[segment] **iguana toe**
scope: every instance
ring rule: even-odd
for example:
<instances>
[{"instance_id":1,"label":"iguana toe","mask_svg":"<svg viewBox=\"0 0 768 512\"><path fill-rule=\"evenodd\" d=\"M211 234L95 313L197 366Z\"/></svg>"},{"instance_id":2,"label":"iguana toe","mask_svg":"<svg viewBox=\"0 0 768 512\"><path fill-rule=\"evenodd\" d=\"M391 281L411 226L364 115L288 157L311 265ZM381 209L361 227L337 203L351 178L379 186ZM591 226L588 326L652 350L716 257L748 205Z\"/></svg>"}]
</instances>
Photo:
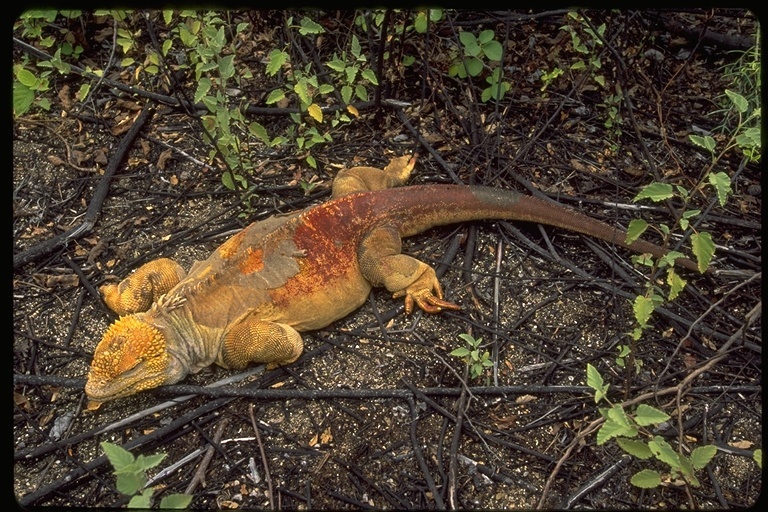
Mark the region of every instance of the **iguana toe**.
<instances>
[{"instance_id":1,"label":"iguana toe","mask_svg":"<svg viewBox=\"0 0 768 512\"><path fill-rule=\"evenodd\" d=\"M452 302L443 299L443 295L439 283L435 280L434 293L428 289L424 288L412 291L411 287L393 294L393 298L397 298L404 297L405 305L405 313L410 314L413 310L414 304L424 311L431 314L438 313L444 309L455 310L461 310L460 306Z\"/></svg>"}]
</instances>

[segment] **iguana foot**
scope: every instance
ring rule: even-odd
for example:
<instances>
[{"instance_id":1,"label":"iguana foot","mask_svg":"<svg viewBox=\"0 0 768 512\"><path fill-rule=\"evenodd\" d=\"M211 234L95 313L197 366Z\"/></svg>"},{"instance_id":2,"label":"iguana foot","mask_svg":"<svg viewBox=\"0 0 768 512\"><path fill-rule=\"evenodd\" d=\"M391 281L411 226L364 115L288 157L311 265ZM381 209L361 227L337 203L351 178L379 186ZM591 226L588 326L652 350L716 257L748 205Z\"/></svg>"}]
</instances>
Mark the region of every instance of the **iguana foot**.
<instances>
[{"instance_id":1,"label":"iguana foot","mask_svg":"<svg viewBox=\"0 0 768 512\"><path fill-rule=\"evenodd\" d=\"M412 284L403 290L397 291L393 294L393 298L399 298L404 297L405 307L405 312L409 315L413 310L414 304L427 313L437 313L445 309L456 310L461 310L460 306L452 302L443 299L443 293L442 288L432 268L424 264L425 270L423 274Z\"/></svg>"},{"instance_id":2,"label":"iguana foot","mask_svg":"<svg viewBox=\"0 0 768 512\"><path fill-rule=\"evenodd\" d=\"M358 250L358 259L362 275L374 286L383 286L392 293L394 298L404 297L406 313L412 313L414 305L429 313L436 313L444 309L461 309L458 305L443 299L443 290L432 267L410 256L401 254L402 245L400 236L396 228L382 226L371 230L363 240Z\"/></svg>"},{"instance_id":3,"label":"iguana foot","mask_svg":"<svg viewBox=\"0 0 768 512\"><path fill-rule=\"evenodd\" d=\"M352 193L387 189L402 185L409 179L410 175L416 164L417 154L394 157L384 169L369 167L354 167L340 171L334 179L332 186L332 198L338 198Z\"/></svg>"},{"instance_id":4,"label":"iguana foot","mask_svg":"<svg viewBox=\"0 0 768 512\"><path fill-rule=\"evenodd\" d=\"M232 327L226 334L223 347L223 361L227 367L235 369L245 368L249 363L267 363L268 369L293 362L300 356L303 350L303 342L298 332L290 326L284 324L259 320L255 317L249 316Z\"/></svg>"},{"instance_id":5,"label":"iguana foot","mask_svg":"<svg viewBox=\"0 0 768 512\"><path fill-rule=\"evenodd\" d=\"M182 267L172 260L165 258L161 258L149 262L141 266L132 274L118 284L107 284L100 287L104 300L110 309L121 316L149 310L153 303L161 296L166 293L183 279L186 274Z\"/></svg>"}]
</instances>

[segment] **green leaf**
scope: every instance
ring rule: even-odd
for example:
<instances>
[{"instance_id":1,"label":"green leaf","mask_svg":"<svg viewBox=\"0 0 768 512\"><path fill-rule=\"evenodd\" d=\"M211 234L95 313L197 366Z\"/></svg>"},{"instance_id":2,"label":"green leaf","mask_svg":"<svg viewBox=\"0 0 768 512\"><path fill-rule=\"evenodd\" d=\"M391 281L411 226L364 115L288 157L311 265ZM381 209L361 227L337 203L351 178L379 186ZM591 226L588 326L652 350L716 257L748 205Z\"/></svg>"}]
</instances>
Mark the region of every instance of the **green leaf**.
<instances>
[{"instance_id":1,"label":"green leaf","mask_svg":"<svg viewBox=\"0 0 768 512\"><path fill-rule=\"evenodd\" d=\"M364 69L361 74L363 78L364 78L374 85L378 85L379 83L374 71L371 69Z\"/></svg>"},{"instance_id":2,"label":"green leaf","mask_svg":"<svg viewBox=\"0 0 768 512\"><path fill-rule=\"evenodd\" d=\"M648 227L648 223L642 219L635 219L630 222L627 230L627 234L626 243L630 244L639 238L646 231Z\"/></svg>"},{"instance_id":3,"label":"green leaf","mask_svg":"<svg viewBox=\"0 0 768 512\"><path fill-rule=\"evenodd\" d=\"M172 494L162 498L160 504L160 509L183 509L187 508L193 497L193 496L185 494Z\"/></svg>"},{"instance_id":4,"label":"green leaf","mask_svg":"<svg viewBox=\"0 0 768 512\"><path fill-rule=\"evenodd\" d=\"M198 80L198 84L194 96L194 102L196 103L201 102L203 97L207 95L212 85L212 81L207 77L203 77Z\"/></svg>"},{"instance_id":5,"label":"green leaf","mask_svg":"<svg viewBox=\"0 0 768 512\"><path fill-rule=\"evenodd\" d=\"M698 270L703 274L709 266L714 255L715 250L715 246L710 233L706 232L702 232L698 233L691 235L692 250L697 259Z\"/></svg>"},{"instance_id":6,"label":"green leaf","mask_svg":"<svg viewBox=\"0 0 768 512\"><path fill-rule=\"evenodd\" d=\"M151 497L154 492L152 488L144 489L141 494L133 496L129 502L126 508L131 508L150 509L151 505Z\"/></svg>"},{"instance_id":7,"label":"green leaf","mask_svg":"<svg viewBox=\"0 0 768 512\"><path fill-rule=\"evenodd\" d=\"M344 85L343 87L342 85L341 92L342 100L345 104L349 104L352 97L353 92L354 92L353 88L348 85Z\"/></svg>"},{"instance_id":8,"label":"green leaf","mask_svg":"<svg viewBox=\"0 0 768 512\"><path fill-rule=\"evenodd\" d=\"M654 456L647 444L641 441L622 437L618 437L616 441L621 448L628 453L640 459L648 459Z\"/></svg>"},{"instance_id":9,"label":"green leaf","mask_svg":"<svg viewBox=\"0 0 768 512\"><path fill-rule=\"evenodd\" d=\"M702 469L710 462L717 452L717 448L712 445L707 445L705 446L695 448L692 452L690 458L691 463L694 469Z\"/></svg>"},{"instance_id":10,"label":"green leaf","mask_svg":"<svg viewBox=\"0 0 768 512\"><path fill-rule=\"evenodd\" d=\"M419 11L416 16L414 23L414 28L416 32L422 34L426 32L427 26L427 16L425 11Z\"/></svg>"},{"instance_id":11,"label":"green leaf","mask_svg":"<svg viewBox=\"0 0 768 512\"><path fill-rule=\"evenodd\" d=\"M335 89L333 85L325 83L321 84L318 89L318 93L322 95L326 95L332 93Z\"/></svg>"},{"instance_id":12,"label":"green leaf","mask_svg":"<svg viewBox=\"0 0 768 512\"><path fill-rule=\"evenodd\" d=\"M148 456L140 455L135 459L136 467L143 471L147 470L160 464L167 454L163 453Z\"/></svg>"},{"instance_id":13,"label":"green leaf","mask_svg":"<svg viewBox=\"0 0 768 512\"><path fill-rule=\"evenodd\" d=\"M606 421L603 425L598 431L596 437L596 441L598 445L602 445L608 441L612 438L619 436L623 436L627 435L626 429L620 425L610 421Z\"/></svg>"},{"instance_id":14,"label":"green leaf","mask_svg":"<svg viewBox=\"0 0 768 512\"><path fill-rule=\"evenodd\" d=\"M311 19L307 17L303 17L300 22L299 32L301 35L314 34L320 34L325 32L324 28L320 25Z\"/></svg>"},{"instance_id":15,"label":"green leaf","mask_svg":"<svg viewBox=\"0 0 768 512\"><path fill-rule=\"evenodd\" d=\"M736 92L726 89L725 92L733 104L740 113L745 113L748 109L749 105L747 100L740 94Z\"/></svg>"},{"instance_id":16,"label":"green leaf","mask_svg":"<svg viewBox=\"0 0 768 512\"><path fill-rule=\"evenodd\" d=\"M762 468L762 449L758 449L753 452L753 458L761 470Z\"/></svg>"},{"instance_id":17,"label":"green leaf","mask_svg":"<svg viewBox=\"0 0 768 512\"><path fill-rule=\"evenodd\" d=\"M587 366L587 385L595 391L595 402L597 403L606 396L609 385L605 384L601 375L597 369L592 365L588 363Z\"/></svg>"},{"instance_id":18,"label":"green leaf","mask_svg":"<svg viewBox=\"0 0 768 512\"><path fill-rule=\"evenodd\" d=\"M333 70L340 73L344 71L346 67L346 62L336 57L334 59L326 63L327 66Z\"/></svg>"},{"instance_id":19,"label":"green leaf","mask_svg":"<svg viewBox=\"0 0 768 512\"><path fill-rule=\"evenodd\" d=\"M700 483L695 474L694 469L689 458L683 455L679 456L680 463L680 467L678 470L681 476L686 480L688 484L694 487L700 487Z\"/></svg>"},{"instance_id":20,"label":"green leaf","mask_svg":"<svg viewBox=\"0 0 768 512\"><path fill-rule=\"evenodd\" d=\"M15 116L20 116L26 113L34 102L35 96L34 91L19 82L13 82L13 112Z\"/></svg>"},{"instance_id":21,"label":"green leaf","mask_svg":"<svg viewBox=\"0 0 768 512\"><path fill-rule=\"evenodd\" d=\"M667 279L667 283L670 287L668 298L669 301L672 301L676 299L682 291L687 283L686 281L677 274L674 268L670 268L668 272Z\"/></svg>"},{"instance_id":22,"label":"green leaf","mask_svg":"<svg viewBox=\"0 0 768 512\"><path fill-rule=\"evenodd\" d=\"M312 103L312 102L306 80L302 79L297 82L294 86L293 89L299 97L300 100L305 107Z\"/></svg>"},{"instance_id":23,"label":"green leaf","mask_svg":"<svg viewBox=\"0 0 768 512\"><path fill-rule=\"evenodd\" d=\"M718 172L708 174L708 180L715 188L717 192L719 203L721 207L725 206L728 196L732 193L731 186L731 178L724 172Z\"/></svg>"},{"instance_id":24,"label":"green leaf","mask_svg":"<svg viewBox=\"0 0 768 512\"><path fill-rule=\"evenodd\" d=\"M21 67L19 67L15 70L16 77L22 84L30 88L34 88L37 82L37 77L33 73L28 70Z\"/></svg>"},{"instance_id":25,"label":"green leaf","mask_svg":"<svg viewBox=\"0 0 768 512\"><path fill-rule=\"evenodd\" d=\"M87 97L89 93L91 88L91 84L89 83L83 83L76 94L76 98L77 97L79 101L84 101Z\"/></svg>"},{"instance_id":26,"label":"green leaf","mask_svg":"<svg viewBox=\"0 0 768 512\"><path fill-rule=\"evenodd\" d=\"M235 189L235 185L233 177L230 171L225 171L222 175L222 182L226 188L230 190L234 190Z\"/></svg>"},{"instance_id":27,"label":"green leaf","mask_svg":"<svg viewBox=\"0 0 768 512\"><path fill-rule=\"evenodd\" d=\"M361 55L362 50L358 39L356 35L353 35L351 40L350 51L354 57L358 60L365 61L365 56Z\"/></svg>"},{"instance_id":28,"label":"green leaf","mask_svg":"<svg viewBox=\"0 0 768 512\"><path fill-rule=\"evenodd\" d=\"M500 42L494 40L487 43L482 46L482 50L485 55L489 60L496 61L501 61L503 48Z\"/></svg>"},{"instance_id":29,"label":"green leaf","mask_svg":"<svg viewBox=\"0 0 768 512\"><path fill-rule=\"evenodd\" d=\"M655 308L653 301L641 295L636 297L633 306L634 315L638 323L641 327L645 327L649 319Z\"/></svg>"},{"instance_id":30,"label":"green leaf","mask_svg":"<svg viewBox=\"0 0 768 512\"><path fill-rule=\"evenodd\" d=\"M746 128L743 133L739 134L736 138L737 144L741 147L754 147L761 148L761 129L757 127Z\"/></svg>"},{"instance_id":31,"label":"green leaf","mask_svg":"<svg viewBox=\"0 0 768 512\"><path fill-rule=\"evenodd\" d=\"M464 48L465 53L467 56L474 57L478 56L482 51L481 47L480 47L474 34L464 31L459 34L459 38Z\"/></svg>"},{"instance_id":32,"label":"green leaf","mask_svg":"<svg viewBox=\"0 0 768 512\"><path fill-rule=\"evenodd\" d=\"M711 153L713 152L716 146L716 143L713 137L707 135L703 137L701 136L691 134L688 139L694 144L700 147L707 149Z\"/></svg>"},{"instance_id":33,"label":"green leaf","mask_svg":"<svg viewBox=\"0 0 768 512\"><path fill-rule=\"evenodd\" d=\"M645 469L640 471L631 477L630 482L633 485L639 488L648 489L658 487L661 483L661 478L658 472L649 469Z\"/></svg>"},{"instance_id":34,"label":"green leaf","mask_svg":"<svg viewBox=\"0 0 768 512\"><path fill-rule=\"evenodd\" d=\"M279 102L285 98L285 92L281 89L276 89L271 91L267 97L265 101L266 104L273 104Z\"/></svg>"},{"instance_id":35,"label":"green leaf","mask_svg":"<svg viewBox=\"0 0 768 512\"><path fill-rule=\"evenodd\" d=\"M253 120L248 126L249 133L257 138L265 144L269 146L270 144L270 139L268 134L264 126L257 122Z\"/></svg>"},{"instance_id":36,"label":"green leaf","mask_svg":"<svg viewBox=\"0 0 768 512\"><path fill-rule=\"evenodd\" d=\"M583 61L577 61L570 65L569 69L574 70L580 70L586 68L586 63Z\"/></svg>"},{"instance_id":37,"label":"green leaf","mask_svg":"<svg viewBox=\"0 0 768 512\"><path fill-rule=\"evenodd\" d=\"M465 59L464 63L466 67L466 71L469 76L478 76L482 72L483 66L482 61L474 57L470 57L472 58Z\"/></svg>"},{"instance_id":38,"label":"green leaf","mask_svg":"<svg viewBox=\"0 0 768 512\"><path fill-rule=\"evenodd\" d=\"M669 465L672 469L679 470L681 466L680 460L678 455L667 441L659 436L655 436L653 440L648 443L649 448L657 459Z\"/></svg>"},{"instance_id":39,"label":"green leaf","mask_svg":"<svg viewBox=\"0 0 768 512\"><path fill-rule=\"evenodd\" d=\"M289 60L289 55L285 52L281 50L273 49L268 55L268 61L266 67L266 71L268 76L274 76L281 68L285 62Z\"/></svg>"},{"instance_id":40,"label":"green leaf","mask_svg":"<svg viewBox=\"0 0 768 512\"><path fill-rule=\"evenodd\" d=\"M367 91L366 89L363 85L359 84L355 86L355 95L362 101L367 101L368 97L367 96Z\"/></svg>"},{"instance_id":41,"label":"green leaf","mask_svg":"<svg viewBox=\"0 0 768 512\"><path fill-rule=\"evenodd\" d=\"M346 76L346 81L350 84L354 82L358 72L360 68L356 65L352 65L350 66L345 68L344 72Z\"/></svg>"},{"instance_id":42,"label":"green leaf","mask_svg":"<svg viewBox=\"0 0 768 512\"><path fill-rule=\"evenodd\" d=\"M636 410L634 418L636 423L641 426L655 425L666 421L670 419L670 416L660 410L645 404L640 404Z\"/></svg>"},{"instance_id":43,"label":"green leaf","mask_svg":"<svg viewBox=\"0 0 768 512\"><path fill-rule=\"evenodd\" d=\"M233 55L228 55L219 59L218 65L220 76L225 80L229 79L235 75L234 58L236 57Z\"/></svg>"},{"instance_id":44,"label":"green leaf","mask_svg":"<svg viewBox=\"0 0 768 512\"><path fill-rule=\"evenodd\" d=\"M117 490L123 494L131 496L139 492L146 483L146 478L143 472L136 470L134 472L130 472L117 474L116 485Z\"/></svg>"},{"instance_id":45,"label":"green leaf","mask_svg":"<svg viewBox=\"0 0 768 512\"><path fill-rule=\"evenodd\" d=\"M672 186L666 183L654 182L645 186L635 198L633 198L633 202L636 202L642 199L649 199L656 202L671 198L674 194Z\"/></svg>"},{"instance_id":46,"label":"green leaf","mask_svg":"<svg viewBox=\"0 0 768 512\"><path fill-rule=\"evenodd\" d=\"M608 419L615 423L616 425L629 431L634 430L634 426L629 422L631 421L623 407L618 403L611 408L607 410Z\"/></svg>"},{"instance_id":47,"label":"green leaf","mask_svg":"<svg viewBox=\"0 0 768 512\"><path fill-rule=\"evenodd\" d=\"M120 446L109 442L103 441L100 445L112 466L117 472L132 464L135 459L131 453Z\"/></svg>"},{"instance_id":48,"label":"green leaf","mask_svg":"<svg viewBox=\"0 0 768 512\"><path fill-rule=\"evenodd\" d=\"M464 347L459 347L450 352L450 355L457 357L468 357L471 351L468 348Z\"/></svg>"},{"instance_id":49,"label":"green leaf","mask_svg":"<svg viewBox=\"0 0 768 512\"><path fill-rule=\"evenodd\" d=\"M489 29L485 29L479 34L477 38L477 42L482 46L486 45L494 39L495 35L494 31Z\"/></svg>"}]
</instances>

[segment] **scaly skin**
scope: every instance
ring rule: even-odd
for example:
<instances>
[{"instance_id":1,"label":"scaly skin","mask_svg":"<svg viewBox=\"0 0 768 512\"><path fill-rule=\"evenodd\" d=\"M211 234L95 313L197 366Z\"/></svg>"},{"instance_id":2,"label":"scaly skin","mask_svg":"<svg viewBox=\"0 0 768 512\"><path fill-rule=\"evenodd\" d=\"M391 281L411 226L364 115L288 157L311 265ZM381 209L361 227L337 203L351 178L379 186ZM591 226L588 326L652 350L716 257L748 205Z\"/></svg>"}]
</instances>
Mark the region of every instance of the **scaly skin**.
<instances>
[{"instance_id":1,"label":"scaly skin","mask_svg":"<svg viewBox=\"0 0 768 512\"><path fill-rule=\"evenodd\" d=\"M587 234L636 251L660 257L667 253L663 248L641 240L626 245L626 233L571 209L514 192L482 187L435 185L403 187L415 164L416 156L395 158L384 170L362 166L341 171L334 181L332 200L292 215L278 216L248 226L216 249L207 260L195 263L187 276L173 260L163 259L147 263L120 284L102 288L109 306L121 315L96 348L85 390L90 400L89 409L96 409L104 402L177 381L214 363L226 368L240 368L259 361L271 367L291 363L302 354L303 343L299 332L322 328L362 306L372 287L385 287L396 298L404 299L407 314L416 306L429 313L460 307L444 299L442 289L433 269L421 261L401 253L401 239L440 225L483 219L510 219L547 224ZM675 264L696 271L695 262L679 258Z\"/></svg>"}]
</instances>

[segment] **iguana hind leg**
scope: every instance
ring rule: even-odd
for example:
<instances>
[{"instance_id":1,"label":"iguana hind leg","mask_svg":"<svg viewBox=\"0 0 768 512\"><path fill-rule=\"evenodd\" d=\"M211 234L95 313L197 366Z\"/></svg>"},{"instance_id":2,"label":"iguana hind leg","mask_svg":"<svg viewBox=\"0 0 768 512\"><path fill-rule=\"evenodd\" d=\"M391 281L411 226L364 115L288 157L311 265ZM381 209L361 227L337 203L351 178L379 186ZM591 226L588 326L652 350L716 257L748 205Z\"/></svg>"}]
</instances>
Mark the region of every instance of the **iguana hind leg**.
<instances>
[{"instance_id":1,"label":"iguana hind leg","mask_svg":"<svg viewBox=\"0 0 768 512\"><path fill-rule=\"evenodd\" d=\"M383 226L374 229L364 238L358 250L358 259L362 275L374 286L382 286L393 293L393 298L404 297L406 313L411 313L415 304L425 312L436 313L444 309L459 310L459 306L449 301L444 300L442 288L432 267L410 256L401 254L401 237L395 228Z\"/></svg>"},{"instance_id":2,"label":"iguana hind leg","mask_svg":"<svg viewBox=\"0 0 768 512\"><path fill-rule=\"evenodd\" d=\"M133 273L118 284L108 284L101 286L100 290L107 305L120 316L147 311L158 298L166 293L183 279L186 274L183 268L174 261L167 258L160 258L149 262L141 266Z\"/></svg>"},{"instance_id":3,"label":"iguana hind leg","mask_svg":"<svg viewBox=\"0 0 768 512\"><path fill-rule=\"evenodd\" d=\"M254 316L248 316L232 327L225 336L223 347L222 360L228 368L237 369L245 368L249 363L267 363L267 368L271 369L277 366L294 362L301 354L303 350L303 342L298 332L288 325L279 323L259 320Z\"/></svg>"},{"instance_id":4,"label":"iguana hind leg","mask_svg":"<svg viewBox=\"0 0 768 512\"><path fill-rule=\"evenodd\" d=\"M394 157L384 169L380 169L372 167L354 167L340 171L334 179L332 187L332 198L336 198L357 192L380 190L400 186L408 180L416 162L417 154Z\"/></svg>"}]
</instances>

